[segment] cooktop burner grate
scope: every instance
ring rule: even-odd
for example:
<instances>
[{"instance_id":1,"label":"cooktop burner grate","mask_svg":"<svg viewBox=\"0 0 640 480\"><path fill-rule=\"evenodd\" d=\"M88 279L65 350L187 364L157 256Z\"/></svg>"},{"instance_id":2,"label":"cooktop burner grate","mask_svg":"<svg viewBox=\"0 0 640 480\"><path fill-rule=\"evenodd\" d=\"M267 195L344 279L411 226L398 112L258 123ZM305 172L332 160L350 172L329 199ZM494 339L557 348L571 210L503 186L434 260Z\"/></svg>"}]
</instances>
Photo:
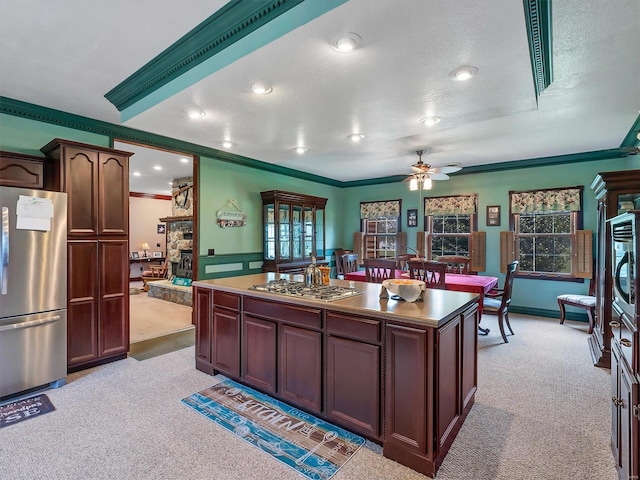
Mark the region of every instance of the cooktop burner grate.
<instances>
[{"instance_id":1,"label":"cooktop burner grate","mask_svg":"<svg viewBox=\"0 0 640 480\"><path fill-rule=\"evenodd\" d=\"M326 285L306 286L304 282L296 282L284 279L273 280L265 284L254 285L248 289L281 295L306 298L312 298L316 300L327 301L332 301L359 295L364 293L354 288Z\"/></svg>"}]
</instances>

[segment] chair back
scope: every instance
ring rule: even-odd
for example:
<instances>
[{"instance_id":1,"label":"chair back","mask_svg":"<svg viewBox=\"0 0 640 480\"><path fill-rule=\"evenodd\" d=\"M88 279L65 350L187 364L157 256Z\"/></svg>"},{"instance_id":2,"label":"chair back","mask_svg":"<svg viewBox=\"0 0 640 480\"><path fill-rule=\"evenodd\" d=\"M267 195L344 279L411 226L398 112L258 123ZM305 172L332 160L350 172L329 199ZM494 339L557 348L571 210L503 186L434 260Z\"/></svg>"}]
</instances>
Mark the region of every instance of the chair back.
<instances>
[{"instance_id":1,"label":"chair back","mask_svg":"<svg viewBox=\"0 0 640 480\"><path fill-rule=\"evenodd\" d=\"M464 274L469 274L470 257L465 256L451 255L441 255L443 256L438 256L436 260L439 262L443 262L447 264L447 273Z\"/></svg>"},{"instance_id":2,"label":"chair back","mask_svg":"<svg viewBox=\"0 0 640 480\"><path fill-rule=\"evenodd\" d=\"M413 258L415 258L415 255L409 254L401 254L403 255L398 255L395 257L396 265L396 269L399 270L404 270L404 271L408 270L408 261Z\"/></svg>"},{"instance_id":3,"label":"chair back","mask_svg":"<svg viewBox=\"0 0 640 480\"><path fill-rule=\"evenodd\" d=\"M506 311L511 301L512 292L513 286L513 282L515 274L519 261L513 261L507 265L507 271L504 284L502 291L503 291L501 298L502 298L500 309L502 311Z\"/></svg>"},{"instance_id":4,"label":"chair back","mask_svg":"<svg viewBox=\"0 0 640 480\"><path fill-rule=\"evenodd\" d=\"M445 289L445 283L447 267L447 264L443 262L416 260L412 259L408 261L408 267L410 275L410 278L424 281L427 288Z\"/></svg>"},{"instance_id":5,"label":"chair back","mask_svg":"<svg viewBox=\"0 0 640 480\"><path fill-rule=\"evenodd\" d=\"M341 257L342 268L343 274L354 272L358 270L358 255L353 253L349 253L347 254L343 254Z\"/></svg>"},{"instance_id":6,"label":"chair back","mask_svg":"<svg viewBox=\"0 0 640 480\"><path fill-rule=\"evenodd\" d=\"M353 251L349 250L336 249L333 253L335 257L336 273L337 278L343 279L344 271L342 265L342 256L348 253L353 253L351 252Z\"/></svg>"},{"instance_id":7,"label":"chair back","mask_svg":"<svg viewBox=\"0 0 640 480\"><path fill-rule=\"evenodd\" d=\"M364 259L364 263L366 278L366 282L381 283L386 279L395 279L396 263L396 259Z\"/></svg>"}]
</instances>

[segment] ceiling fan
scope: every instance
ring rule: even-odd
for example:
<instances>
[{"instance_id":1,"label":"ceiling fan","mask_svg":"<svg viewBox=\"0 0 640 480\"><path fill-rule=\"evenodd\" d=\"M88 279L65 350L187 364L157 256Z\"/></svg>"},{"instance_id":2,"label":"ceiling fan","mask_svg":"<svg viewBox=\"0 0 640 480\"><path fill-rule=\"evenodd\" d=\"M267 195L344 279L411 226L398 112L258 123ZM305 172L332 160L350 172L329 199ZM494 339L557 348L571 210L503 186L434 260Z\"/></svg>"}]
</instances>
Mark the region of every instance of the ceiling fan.
<instances>
[{"instance_id":1,"label":"ceiling fan","mask_svg":"<svg viewBox=\"0 0 640 480\"><path fill-rule=\"evenodd\" d=\"M446 165L442 167L434 167L422 161L422 156L425 152L425 150L417 150L416 153L419 157L418 162L412 165L415 173L408 177L410 190L418 190L420 187L425 190L428 190L432 188L432 180L447 180L450 178L447 174L459 171L463 167L453 164Z\"/></svg>"}]
</instances>

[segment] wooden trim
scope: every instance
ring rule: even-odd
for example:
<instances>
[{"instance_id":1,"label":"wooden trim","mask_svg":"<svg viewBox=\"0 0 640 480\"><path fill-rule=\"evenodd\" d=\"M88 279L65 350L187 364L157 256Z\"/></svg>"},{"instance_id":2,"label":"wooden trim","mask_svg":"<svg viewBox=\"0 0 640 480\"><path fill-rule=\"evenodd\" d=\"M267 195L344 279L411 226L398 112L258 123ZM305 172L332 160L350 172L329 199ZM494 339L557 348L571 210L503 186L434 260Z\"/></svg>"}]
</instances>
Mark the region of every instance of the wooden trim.
<instances>
[{"instance_id":1,"label":"wooden trim","mask_svg":"<svg viewBox=\"0 0 640 480\"><path fill-rule=\"evenodd\" d=\"M573 270L576 278L580 278L591 279L593 276L593 232L590 230L577 230L575 236L576 245L574 245L574 261Z\"/></svg>"},{"instance_id":2,"label":"wooden trim","mask_svg":"<svg viewBox=\"0 0 640 480\"><path fill-rule=\"evenodd\" d=\"M500 233L500 273L506 273L508 264L514 261L514 231L504 231Z\"/></svg>"},{"instance_id":3,"label":"wooden trim","mask_svg":"<svg viewBox=\"0 0 640 480\"><path fill-rule=\"evenodd\" d=\"M471 259L470 266L470 270L474 272L481 272L486 270L486 233L483 231L476 231L471 233L471 248L470 255Z\"/></svg>"},{"instance_id":4,"label":"wooden trim","mask_svg":"<svg viewBox=\"0 0 640 480\"><path fill-rule=\"evenodd\" d=\"M420 254L418 255L426 259L427 247L426 243L427 237L426 232L422 231L418 231L416 234L416 251Z\"/></svg>"},{"instance_id":5,"label":"wooden trim","mask_svg":"<svg viewBox=\"0 0 640 480\"><path fill-rule=\"evenodd\" d=\"M364 259L364 233L360 232L354 232L353 237L353 253L357 254L359 263L362 263Z\"/></svg>"},{"instance_id":6,"label":"wooden trim","mask_svg":"<svg viewBox=\"0 0 640 480\"><path fill-rule=\"evenodd\" d=\"M148 193L133 192L129 192L129 196L131 197L142 198L146 198L160 200L166 200L171 201L172 197L169 195L152 194Z\"/></svg>"}]
</instances>

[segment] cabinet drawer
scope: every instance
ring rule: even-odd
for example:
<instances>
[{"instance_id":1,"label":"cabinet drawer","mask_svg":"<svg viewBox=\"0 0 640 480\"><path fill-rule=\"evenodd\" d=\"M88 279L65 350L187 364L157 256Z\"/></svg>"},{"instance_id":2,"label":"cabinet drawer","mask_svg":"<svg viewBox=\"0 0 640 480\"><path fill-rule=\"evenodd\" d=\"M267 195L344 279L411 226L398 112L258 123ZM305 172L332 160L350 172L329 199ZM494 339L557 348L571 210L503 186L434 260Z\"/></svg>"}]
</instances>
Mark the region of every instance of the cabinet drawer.
<instances>
[{"instance_id":1,"label":"cabinet drawer","mask_svg":"<svg viewBox=\"0 0 640 480\"><path fill-rule=\"evenodd\" d=\"M637 336L638 334L637 330L627 315L621 312L615 306L612 310L612 320L610 324L613 342L616 342L625 361L634 371L638 368L637 364L638 360L635 354L636 344L638 340Z\"/></svg>"},{"instance_id":2,"label":"cabinet drawer","mask_svg":"<svg viewBox=\"0 0 640 480\"><path fill-rule=\"evenodd\" d=\"M220 306L238 311L240 310L240 296L238 295L225 292L218 291L214 291L214 305Z\"/></svg>"},{"instance_id":3,"label":"cabinet drawer","mask_svg":"<svg viewBox=\"0 0 640 480\"><path fill-rule=\"evenodd\" d=\"M244 312L258 315L262 317L269 318L300 326L318 329L322 327L321 318L321 310L319 309L301 307L247 297L244 300Z\"/></svg>"},{"instance_id":4,"label":"cabinet drawer","mask_svg":"<svg viewBox=\"0 0 640 480\"><path fill-rule=\"evenodd\" d=\"M342 315L331 312L327 312L327 331L329 334L342 336L371 343L380 343L380 322L379 320Z\"/></svg>"}]
</instances>

